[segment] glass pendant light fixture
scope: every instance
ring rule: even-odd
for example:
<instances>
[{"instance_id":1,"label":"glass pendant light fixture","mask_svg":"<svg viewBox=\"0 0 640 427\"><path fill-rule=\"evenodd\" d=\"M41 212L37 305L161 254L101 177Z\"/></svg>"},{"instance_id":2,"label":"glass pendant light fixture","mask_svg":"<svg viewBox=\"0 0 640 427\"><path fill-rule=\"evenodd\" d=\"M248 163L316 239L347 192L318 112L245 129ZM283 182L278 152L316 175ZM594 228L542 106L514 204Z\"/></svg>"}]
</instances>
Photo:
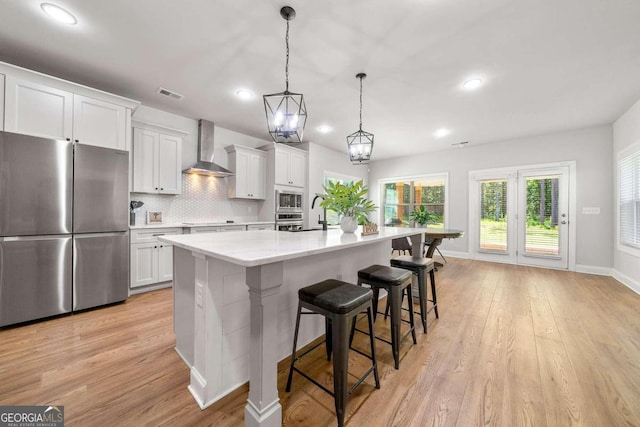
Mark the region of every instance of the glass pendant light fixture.
<instances>
[{"instance_id":1,"label":"glass pendant light fixture","mask_svg":"<svg viewBox=\"0 0 640 427\"><path fill-rule=\"evenodd\" d=\"M354 165L368 164L370 160L374 141L374 135L362 130L362 80L367 77L365 73L357 73L356 78L360 79L360 119L359 130L347 136L348 153L351 161Z\"/></svg>"},{"instance_id":2,"label":"glass pendant light fixture","mask_svg":"<svg viewBox=\"0 0 640 427\"><path fill-rule=\"evenodd\" d=\"M263 96L269 134L275 143L298 143L302 142L303 131L306 124L307 116L306 107L304 101L303 94L290 92L289 89L289 21L293 20L296 14L294 9L288 6L284 6L280 11L280 15L287 21L286 34L286 54L285 77L285 88L284 92L276 93Z\"/></svg>"}]
</instances>

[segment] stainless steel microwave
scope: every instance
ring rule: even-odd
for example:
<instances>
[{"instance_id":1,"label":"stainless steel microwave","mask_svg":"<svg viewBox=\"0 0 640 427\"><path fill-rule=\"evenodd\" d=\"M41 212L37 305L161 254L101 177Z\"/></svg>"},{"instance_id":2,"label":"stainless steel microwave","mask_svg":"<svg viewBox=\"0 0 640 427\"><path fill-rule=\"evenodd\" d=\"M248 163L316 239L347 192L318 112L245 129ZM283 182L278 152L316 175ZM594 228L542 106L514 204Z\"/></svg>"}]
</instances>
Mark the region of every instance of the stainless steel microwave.
<instances>
[{"instance_id":1,"label":"stainless steel microwave","mask_svg":"<svg viewBox=\"0 0 640 427\"><path fill-rule=\"evenodd\" d=\"M303 193L294 192L288 191L276 190L276 212L303 212Z\"/></svg>"}]
</instances>

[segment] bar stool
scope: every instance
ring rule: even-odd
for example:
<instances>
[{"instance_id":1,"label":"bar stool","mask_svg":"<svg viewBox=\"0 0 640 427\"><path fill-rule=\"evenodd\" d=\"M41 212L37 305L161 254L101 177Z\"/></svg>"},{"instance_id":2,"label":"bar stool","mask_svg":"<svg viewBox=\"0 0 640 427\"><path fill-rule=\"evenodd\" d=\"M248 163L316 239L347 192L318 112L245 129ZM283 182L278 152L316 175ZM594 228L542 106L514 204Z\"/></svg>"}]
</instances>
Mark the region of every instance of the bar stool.
<instances>
[{"instance_id":1,"label":"bar stool","mask_svg":"<svg viewBox=\"0 0 640 427\"><path fill-rule=\"evenodd\" d=\"M430 258L426 258L410 256L400 256L390 260L391 266L411 271L417 278L420 309L420 314L425 335L427 332L427 314L434 309L436 318L439 318L437 304L435 281L435 276L434 261ZM426 273L429 272L431 285L432 296L432 300L428 299L426 283ZM433 308L427 310L427 302L433 302ZM385 312L385 319L389 307L387 303L387 309Z\"/></svg>"},{"instance_id":2,"label":"bar stool","mask_svg":"<svg viewBox=\"0 0 640 427\"><path fill-rule=\"evenodd\" d=\"M399 369L399 351L400 343L411 333L413 339L413 343L417 344L415 329L413 310L409 310L409 322L404 321L401 316L403 296L406 292L410 308L412 306L411 279L412 275L409 271L393 267L378 265L372 265L364 269L358 271L358 285L367 284L373 289L373 301L374 321L378 310L378 297L380 288L387 291L387 299L391 308L391 341L376 336L376 338L389 344L391 343L394 360L395 369ZM409 323L410 329L402 338L400 334L401 329L401 322Z\"/></svg>"},{"instance_id":3,"label":"bar stool","mask_svg":"<svg viewBox=\"0 0 640 427\"><path fill-rule=\"evenodd\" d=\"M298 293L299 301L289 375L287 382L286 391L290 393L293 373L294 370L329 394L334 397L338 426L342 427L344 423L346 402L347 395L352 393L373 371L375 382L375 387L379 389L380 385L375 352L372 305L372 291L346 282L330 279L299 289ZM333 351L334 391L331 391L295 367L295 362L324 342L320 342L296 357L296 350L301 314L317 314L325 316L327 328L327 337L326 342L328 359ZM350 342L350 334L351 324L355 322L356 315L366 309L368 319L371 351L370 355L351 347ZM372 367L347 391L348 358L349 348L372 360ZM309 310L303 313L302 308Z\"/></svg>"}]
</instances>

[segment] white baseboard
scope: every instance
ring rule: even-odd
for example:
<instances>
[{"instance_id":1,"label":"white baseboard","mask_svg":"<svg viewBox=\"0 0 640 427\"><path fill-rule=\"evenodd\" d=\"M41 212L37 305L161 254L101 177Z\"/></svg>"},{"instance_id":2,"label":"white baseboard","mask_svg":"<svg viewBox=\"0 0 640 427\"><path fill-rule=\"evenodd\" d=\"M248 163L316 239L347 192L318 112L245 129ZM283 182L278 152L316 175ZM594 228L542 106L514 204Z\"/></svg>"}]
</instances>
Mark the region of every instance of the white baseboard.
<instances>
[{"instance_id":1,"label":"white baseboard","mask_svg":"<svg viewBox=\"0 0 640 427\"><path fill-rule=\"evenodd\" d=\"M640 282L637 281L628 276L627 276L620 272L616 270L612 270L612 277L619 281L640 296Z\"/></svg>"},{"instance_id":2,"label":"white baseboard","mask_svg":"<svg viewBox=\"0 0 640 427\"><path fill-rule=\"evenodd\" d=\"M464 259L469 259L469 256L467 252L463 252L453 251L443 250L442 253L445 257L459 258ZM439 255L436 250L434 256L438 257L437 256Z\"/></svg>"},{"instance_id":3,"label":"white baseboard","mask_svg":"<svg viewBox=\"0 0 640 427\"><path fill-rule=\"evenodd\" d=\"M585 265L576 264L575 269L576 272L597 275L608 276L612 276L612 269L609 267L605 267Z\"/></svg>"}]
</instances>

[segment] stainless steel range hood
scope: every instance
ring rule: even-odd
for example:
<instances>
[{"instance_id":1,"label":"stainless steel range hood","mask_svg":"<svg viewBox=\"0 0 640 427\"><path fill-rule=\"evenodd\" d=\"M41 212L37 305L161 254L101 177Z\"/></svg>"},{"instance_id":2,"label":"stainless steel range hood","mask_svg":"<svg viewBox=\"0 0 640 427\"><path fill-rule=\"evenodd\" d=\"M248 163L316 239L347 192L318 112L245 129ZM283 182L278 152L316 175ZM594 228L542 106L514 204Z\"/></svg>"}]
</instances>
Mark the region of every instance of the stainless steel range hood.
<instances>
[{"instance_id":1,"label":"stainless steel range hood","mask_svg":"<svg viewBox=\"0 0 640 427\"><path fill-rule=\"evenodd\" d=\"M183 173L206 175L210 176L221 177L233 176L234 173L225 168L214 163L214 123L201 119L198 123L198 135L197 158L197 162L188 169L183 170Z\"/></svg>"}]
</instances>

